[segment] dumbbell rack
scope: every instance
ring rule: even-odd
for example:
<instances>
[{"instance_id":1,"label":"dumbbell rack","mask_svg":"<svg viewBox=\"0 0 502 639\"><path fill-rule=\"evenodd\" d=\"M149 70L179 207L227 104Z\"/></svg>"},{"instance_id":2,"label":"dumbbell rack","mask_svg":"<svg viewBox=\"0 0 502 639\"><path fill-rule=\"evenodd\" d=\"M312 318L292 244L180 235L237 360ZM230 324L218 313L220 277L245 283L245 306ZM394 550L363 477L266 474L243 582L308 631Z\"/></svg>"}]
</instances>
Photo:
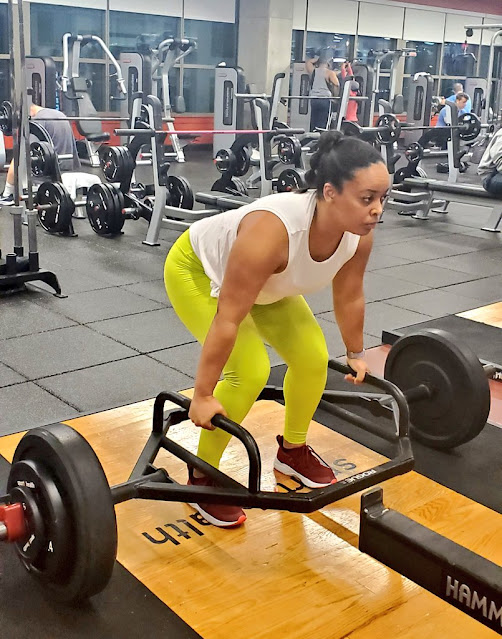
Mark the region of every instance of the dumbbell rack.
<instances>
[{"instance_id":1,"label":"dumbbell rack","mask_svg":"<svg viewBox=\"0 0 502 639\"><path fill-rule=\"evenodd\" d=\"M29 157L29 126L27 108L28 103L27 98L25 70L24 23L22 4L9 0L9 43L11 60L12 114L12 126L14 157L14 179L15 205L10 208L14 226L14 243L13 252L6 255L5 261L0 258L0 294L10 294L23 290L26 282L43 281L54 289L56 295L61 297L61 290L57 277L52 271L40 270L35 217L37 213L33 206L33 198L31 170L27 174L28 197L26 210L28 230L28 256L24 256L22 217L25 209L20 200L21 186L19 176L21 141L26 155L26 161Z\"/></svg>"}]
</instances>

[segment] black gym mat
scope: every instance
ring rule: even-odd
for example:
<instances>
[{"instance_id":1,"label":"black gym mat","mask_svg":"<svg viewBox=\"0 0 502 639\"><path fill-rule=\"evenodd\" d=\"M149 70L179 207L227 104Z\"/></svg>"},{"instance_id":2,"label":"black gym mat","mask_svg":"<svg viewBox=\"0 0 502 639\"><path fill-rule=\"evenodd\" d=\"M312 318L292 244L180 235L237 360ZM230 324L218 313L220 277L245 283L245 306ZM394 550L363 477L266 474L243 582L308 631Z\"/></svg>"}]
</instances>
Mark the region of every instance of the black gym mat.
<instances>
[{"instance_id":1,"label":"black gym mat","mask_svg":"<svg viewBox=\"0 0 502 639\"><path fill-rule=\"evenodd\" d=\"M480 359L502 366L502 329L455 315L450 315L395 330L383 331L382 336L383 343L392 344L401 335L424 328L435 328L442 329L451 333L458 339L469 346Z\"/></svg>"},{"instance_id":2,"label":"black gym mat","mask_svg":"<svg viewBox=\"0 0 502 639\"><path fill-rule=\"evenodd\" d=\"M90 602L77 608L55 603L46 597L33 579L28 577L13 548L6 544L0 544L0 589L3 601L0 611L0 635L2 639L17 639L21 637L32 637L38 639L142 639L150 635L174 639L202 639L198 634L124 568L116 562L111 581L102 593L92 598ZM11 465L0 455L0 486L5 487ZM175 587L184 588L184 583L178 583Z\"/></svg>"},{"instance_id":3,"label":"black gym mat","mask_svg":"<svg viewBox=\"0 0 502 639\"><path fill-rule=\"evenodd\" d=\"M469 442L450 451L442 451L429 448L414 440L412 445L415 458L415 470L427 477L497 512L502 513L502 465L501 461L502 441L502 429L487 423L481 433ZM389 457L393 455L393 445L386 441L323 410L318 410L314 417L316 421L376 452ZM334 390L354 390L354 387L345 382L342 375L329 370L327 388ZM394 427L392 418L370 416L364 408L345 405L344 407L372 419L393 433ZM286 366L277 366L272 369L269 384L282 386ZM375 391L373 387L364 385L358 388Z\"/></svg>"}]
</instances>

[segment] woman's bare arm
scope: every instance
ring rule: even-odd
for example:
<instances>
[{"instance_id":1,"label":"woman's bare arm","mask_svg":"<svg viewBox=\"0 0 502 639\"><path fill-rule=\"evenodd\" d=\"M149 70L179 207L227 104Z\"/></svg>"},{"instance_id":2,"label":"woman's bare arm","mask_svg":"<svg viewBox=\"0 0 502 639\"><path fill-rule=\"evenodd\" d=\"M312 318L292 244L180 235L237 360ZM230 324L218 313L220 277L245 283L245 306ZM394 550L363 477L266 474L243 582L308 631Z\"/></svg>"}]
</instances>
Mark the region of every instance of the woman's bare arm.
<instances>
[{"instance_id":1,"label":"woman's bare arm","mask_svg":"<svg viewBox=\"0 0 502 639\"><path fill-rule=\"evenodd\" d=\"M235 343L240 323L249 312L266 281L271 275L284 269L287 263L289 247L288 236L285 226L277 216L267 211L256 211L246 216L242 223L229 257L219 297L217 311L204 344L196 376L195 396L206 397L211 395Z\"/></svg>"}]
</instances>

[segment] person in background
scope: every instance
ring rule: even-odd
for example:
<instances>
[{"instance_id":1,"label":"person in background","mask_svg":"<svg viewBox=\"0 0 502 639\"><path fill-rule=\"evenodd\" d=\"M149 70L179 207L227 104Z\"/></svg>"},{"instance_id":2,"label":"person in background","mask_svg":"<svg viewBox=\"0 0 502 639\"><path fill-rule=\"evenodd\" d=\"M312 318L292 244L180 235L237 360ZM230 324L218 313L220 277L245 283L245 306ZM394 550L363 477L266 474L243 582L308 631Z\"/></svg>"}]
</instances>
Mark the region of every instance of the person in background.
<instances>
[{"instance_id":1,"label":"person in background","mask_svg":"<svg viewBox=\"0 0 502 639\"><path fill-rule=\"evenodd\" d=\"M336 73L329 67L327 53L326 51L321 51L318 57L306 60L306 69L311 77L311 85L309 96L313 98L310 102L311 115L310 128L311 132L317 129L326 129L331 110L332 102L331 98L337 95L339 87L339 82Z\"/></svg>"},{"instance_id":2,"label":"person in background","mask_svg":"<svg viewBox=\"0 0 502 639\"><path fill-rule=\"evenodd\" d=\"M72 159L67 159L60 161L60 165L61 171L72 171L80 169L80 162L78 158L75 140L71 126L65 114L54 109L42 107L35 104L30 104L30 118L44 127L52 141L57 155L72 155ZM8 171L5 185L3 193L0 199L0 206L10 206L14 204L14 168L13 161L11 161Z\"/></svg>"},{"instance_id":3,"label":"person in background","mask_svg":"<svg viewBox=\"0 0 502 639\"><path fill-rule=\"evenodd\" d=\"M482 184L485 190L498 197L502 197L502 127L494 134L485 151L478 166L477 172L482 178Z\"/></svg>"},{"instance_id":4,"label":"person in background","mask_svg":"<svg viewBox=\"0 0 502 639\"><path fill-rule=\"evenodd\" d=\"M345 120L358 123L358 103L354 100L349 100L347 111L345 116ZM353 76L353 71L350 62L347 61L342 64L341 71L341 76L344 80L347 76ZM351 85L350 96L353 97L357 96L359 85L355 80L351 80Z\"/></svg>"},{"instance_id":5,"label":"person in background","mask_svg":"<svg viewBox=\"0 0 502 639\"><path fill-rule=\"evenodd\" d=\"M437 122L435 127L426 130L417 142L424 148L426 148L431 141L435 143L442 149L447 149L447 142L451 135L450 125L446 122L445 118L449 107L444 106L439 113ZM459 115L466 112L466 106L468 98L467 94L463 93L458 93L455 97L455 104L458 110Z\"/></svg>"},{"instance_id":6,"label":"person in background","mask_svg":"<svg viewBox=\"0 0 502 639\"><path fill-rule=\"evenodd\" d=\"M453 94L445 99L448 101L454 103L456 99L457 93L464 93L463 85L459 82L453 84ZM472 112L472 103L469 95L467 98L467 102L465 106L464 112Z\"/></svg>"}]
</instances>

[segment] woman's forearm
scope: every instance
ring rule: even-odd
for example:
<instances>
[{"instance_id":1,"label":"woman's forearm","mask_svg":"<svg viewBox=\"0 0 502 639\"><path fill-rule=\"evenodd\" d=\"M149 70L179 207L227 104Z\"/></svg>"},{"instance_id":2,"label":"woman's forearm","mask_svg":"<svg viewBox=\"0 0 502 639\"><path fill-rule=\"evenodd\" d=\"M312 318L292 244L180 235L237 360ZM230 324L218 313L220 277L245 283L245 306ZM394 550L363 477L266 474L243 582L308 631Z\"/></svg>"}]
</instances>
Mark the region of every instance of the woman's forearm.
<instances>
[{"instance_id":1,"label":"woman's forearm","mask_svg":"<svg viewBox=\"0 0 502 639\"><path fill-rule=\"evenodd\" d=\"M237 337L238 327L235 323L221 318L217 314L214 319L204 343L197 371L195 385L195 395L202 396L207 396L212 395L215 387L220 377L222 371L232 351Z\"/></svg>"},{"instance_id":2,"label":"woman's forearm","mask_svg":"<svg viewBox=\"0 0 502 639\"><path fill-rule=\"evenodd\" d=\"M346 347L347 351L360 352L364 349L363 337L365 306L365 301L363 295L348 302L342 302L338 301L335 305L335 316L341 335Z\"/></svg>"}]
</instances>

